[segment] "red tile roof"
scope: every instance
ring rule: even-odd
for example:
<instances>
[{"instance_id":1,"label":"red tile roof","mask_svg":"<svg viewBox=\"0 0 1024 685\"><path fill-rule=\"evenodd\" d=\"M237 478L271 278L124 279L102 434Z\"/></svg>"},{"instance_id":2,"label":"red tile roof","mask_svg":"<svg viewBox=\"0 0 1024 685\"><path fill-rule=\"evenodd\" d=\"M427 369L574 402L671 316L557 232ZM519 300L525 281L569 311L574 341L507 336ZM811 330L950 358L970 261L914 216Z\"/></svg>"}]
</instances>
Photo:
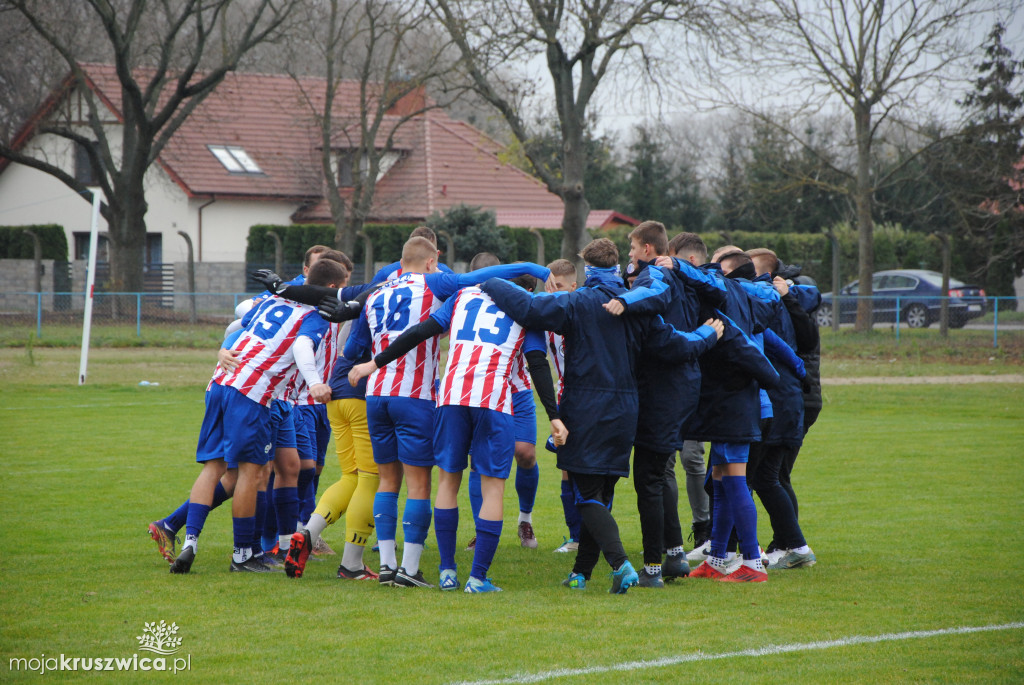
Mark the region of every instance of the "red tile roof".
<instances>
[{"instance_id":1,"label":"red tile roof","mask_svg":"<svg viewBox=\"0 0 1024 685\"><path fill-rule=\"evenodd\" d=\"M513 227L527 227L543 229L561 229L563 213L560 209L555 211L549 210L497 210L497 224ZM590 210L585 227L589 230L610 228L617 225L626 225L635 226L639 224L638 220L611 210Z\"/></svg>"},{"instance_id":2,"label":"red tile roof","mask_svg":"<svg viewBox=\"0 0 1024 685\"><path fill-rule=\"evenodd\" d=\"M319 78L294 79L290 76L232 72L190 115L160 155L160 164L190 196L225 196L308 201L307 206L295 214L296 221L330 221L330 214L323 192L319 155L320 139L311 108L322 109L325 81ZM438 108L407 121L395 136L395 147L403 156L377 184L371 221L419 220L460 203L506 212L542 211L547 216L559 215L555 227L561 224L562 202L537 179L497 158L503 146L470 125L450 118ZM84 66L93 87L114 114L119 116L121 89L113 66L90 64ZM263 171L262 175L230 173L206 146L210 145L241 146ZM337 90L335 112L358 112L359 82L345 80ZM338 147L347 147L344 132L331 142Z\"/></svg>"}]
</instances>

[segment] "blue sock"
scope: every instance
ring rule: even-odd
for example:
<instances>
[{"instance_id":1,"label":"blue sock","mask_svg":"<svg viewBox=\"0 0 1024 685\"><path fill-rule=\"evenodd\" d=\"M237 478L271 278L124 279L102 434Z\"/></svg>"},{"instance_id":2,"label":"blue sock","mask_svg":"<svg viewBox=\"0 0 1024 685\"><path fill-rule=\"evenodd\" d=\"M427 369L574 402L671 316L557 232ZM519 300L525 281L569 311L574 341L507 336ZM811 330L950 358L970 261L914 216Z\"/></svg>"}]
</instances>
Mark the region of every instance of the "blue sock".
<instances>
[{"instance_id":1,"label":"blue sock","mask_svg":"<svg viewBox=\"0 0 1024 685\"><path fill-rule=\"evenodd\" d=\"M720 558L725 558L727 550L729 538L734 525L734 515L722 480L712 480L714 504L711 539L711 553Z\"/></svg>"},{"instance_id":2,"label":"blue sock","mask_svg":"<svg viewBox=\"0 0 1024 685\"><path fill-rule=\"evenodd\" d=\"M233 535L234 547L238 549L244 549L250 547L255 528L255 517L237 517L233 519Z\"/></svg>"},{"instance_id":3,"label":"blue sock","mask_svg":"<svg viewBox=\"0 0 1024 685\"><path fill-rule=\"evenodd\" d=\"M406 543L418 544L422 545L425 541L429 530L431 519L431 509L429 499L407 499L403 519L403 525L404 539Z\"/></svg>"},{"instance_id":4,"label":"blue sock","mask_svg":"<svg viewBox=\"0 0 1024 685\"><path fill-rule=\"evenodd\" d=\"M309 517L315 509L315 493L313 483L316 474L314 468L309 469L301 469L298 476L298 490L300 503L299 512L299 521L304 524L308 521Z\"/></svg>"},{"instance_id":5,"label":"blue sock","mask_svg":"<svg viewBox=\"0 0 1024 685\"><path fill-rule=\"evenodd\" d=\"M299 499L297 487L282 487L276 489L274 493L274 499L276 510L277 528L276 535L289 535L295 533L299 517Z\"/></svg>"},{"instance_id":6,"label":"blue sock","mask_svg":"<svg viewBox=\"0 0 1024 685\"><path fill-rule=\"evenodd\" d=\"M261 546L264 551L270 551L278 543L276 506L275 493L273 485L274 479L274 475L272 472L268 482L268 488L266 492L267 503L262 521L257 520L257 529L261 534Z\"/></svg>"},{"instance_id":7,"label":"blue sock","mask_svg":"<svg viewBox=\"0 0 1024 685\"><path fill-rule=\"evenodd\" d=\"M479 473L471 469L469 477L468 491L474 523L479 522L479 512L482 505L482 501L481 478Z\"/></svg>"},{"instance_id":8,"label":"blue sock","mask_svg":"<svg viewBox=\"0 0 1024 685\"><path fill-rule=\"evenodd\" d=\"M255 514L253 518L253 529L251 539L251 547L255 553L262 551L261 534L262 530L261 527L257 527L256 522L262 522L267 508L267 491L261 491L257 490L256 497L256 501Z\"/></svg>"},{"instance_id":9,"label":"blue sock","mask_svg":"<svg viewBox=\"0 0 1024 685\"><path fill-rule=\"evenodd\" d=\"M751 561L761 558L757 538L757 514L753 499L747 486L745 476L724 476L722 481L734 519L736 530L740 543L740 548L745 560Z\"/></svg>"},{"instance_id":10,"label":"blue sock","mask_svg":"<svg viewBox=\"0 0 1024 685\"><path fill-rule=\"evenodd\" d=\"M186 525L186 534L192 536L198 536L204 527L205 521L211 509L211 506L189 502Z\"/></svg>"},{"instance_id":11,"label":"blue sock","mask_svg":"<svg viewBox=\"0 0 1024 685\"><path fill-rule=\"evenodd\" d=\"M572 486L570 480L561 480L561 499L565 521L570 533L570 538L577 541L580 539L581 519L575 503L575 498Z\"/></svg>"},{"instance_id":12,"label":"blue sock","mask_svg":"<svg viewBox=\"0 0 1024 685\"><path fill-rule=\"evenodd\" d=\"M378 540L395 540L397 525L397 511L398 493L378 492L375 496L373 510L374 522Z\"/></svg>"},{"instance_id":13,"label":"blue sock","mask_svg":"<svg viewBox=\"0 0 1024 685\"><path fill-rule=\"evenodd\" d=\"M434 508L434 525L440 558L439 570L457 568L455 560L456 540L460 510L456 507L447 509Z\"/></svg>"},{"instance_id":14,"label":"blue sock","mask_svg":"<svg viewBox=\"0 0 1024 685\"><path fill-rule=\"evenodd\" d=\"M522 513L532 513L537 493L539 481L539 467L536 463L533 467L529 469L517 468L515 482L515 487L519 501L519 508Z\"/></svg>"},{"instance_id":15,"label":"blue sock","mask_svg":"<svg viewBox=\"0 0 1024 685\"><path fill-rule=\"evenodd\" d=\"M187 500L173 512L162 520L164 527L172 532L176 535L181 528L185 525L189 507L189 501Z\"/></svg>"},{"instance_id":16,"label":"blue sock","mask_svg":"<svg viewBox=\"0 0 1024 685\"><path fill-rule=\"evenodd\" d=\"M472 567L471 576L481 580L486 579L489 568L493 560L499 541L503 525L503 520L493 521L480 519L477 523L476 528L477 537Z\"/></svg>"},{"instance_id":17,"label":"blue sock","mask_svg":"<svg viewBox=\"0 0 1024 685\"><path fill-rule=\"evenodd\" d=\"M228 494L219 480L215 488L211 509L215 509L232 497Z\"/></svg>"}]
</instances>

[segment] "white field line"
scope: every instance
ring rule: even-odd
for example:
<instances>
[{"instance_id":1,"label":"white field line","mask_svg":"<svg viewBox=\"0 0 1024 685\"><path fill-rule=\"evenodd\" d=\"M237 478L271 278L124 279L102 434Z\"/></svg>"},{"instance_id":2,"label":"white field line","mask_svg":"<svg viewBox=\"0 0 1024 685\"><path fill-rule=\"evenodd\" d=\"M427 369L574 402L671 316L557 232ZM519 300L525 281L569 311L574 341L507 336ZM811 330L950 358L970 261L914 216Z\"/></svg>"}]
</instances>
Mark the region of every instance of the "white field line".
<instances>
[{"instance_id":1,"label":"white field line","mask_svg":"<svg viewBox=\"0 0 1024 685\"><path fill-rule=\"evenodd\" d=\"M109 404L99 404L95 403L64 405L50 405L12 406L0 407L0 411L21 411L48 412L54 410L67 409L88 408L101 409L146 406L181 405L183 402L173 401L166 401L162 402L136 402Z\"/></svg>"},{"instance_id":2,"label":"white field line","mask_svg":"<svg viewBox=\"0 0 1024 685\"><path fill-rule=\"evenodd\" d=\"M708 654L700 652L651 660L632 661L604 666L570 669L557 669L530 674L525 673L499 679L468 681L460 681L455 685L497 685L535 683L559 678L590 675L613 672L629 672L689 663L746 657L759 657L796 652L827 649L855 645L897 641L948 635L955 635L1024 628L1024 621L1003 624L971 627L956 627L933 630L854 636L832 640L769 646L760 648L713 654Z\"/></svg>"}]
</instances>

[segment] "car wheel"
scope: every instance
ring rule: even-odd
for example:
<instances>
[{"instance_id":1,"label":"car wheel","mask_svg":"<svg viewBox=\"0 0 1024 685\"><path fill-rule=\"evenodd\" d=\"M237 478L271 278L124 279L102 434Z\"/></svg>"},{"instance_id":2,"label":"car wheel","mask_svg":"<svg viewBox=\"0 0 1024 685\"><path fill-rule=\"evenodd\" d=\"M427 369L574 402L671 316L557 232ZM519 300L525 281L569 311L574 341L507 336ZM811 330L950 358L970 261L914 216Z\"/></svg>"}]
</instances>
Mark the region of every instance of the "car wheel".
<instances>
[{"instance_id":1,"label":"car wheel","mask_svg":"<svg viewBox=\"0 0 1024 685\"><path fill-rule=\"evenodd\" d=\"M833 314L831 305L823 304L815 311L815 318L816 322L819 327L830 327L832 324L832 318Z\"/></svg>"},{"instance_id":2,"label":"car wheel","mask_svg":"<svg viewBox=\"0 0 1024 685\"><path fill-rule=\"evenodd\" d=\"M928 327L930 323L928 310L923 304L913 304L904 309L904 320L910 328L921 328Z\"/></svg>"}]
</instances>

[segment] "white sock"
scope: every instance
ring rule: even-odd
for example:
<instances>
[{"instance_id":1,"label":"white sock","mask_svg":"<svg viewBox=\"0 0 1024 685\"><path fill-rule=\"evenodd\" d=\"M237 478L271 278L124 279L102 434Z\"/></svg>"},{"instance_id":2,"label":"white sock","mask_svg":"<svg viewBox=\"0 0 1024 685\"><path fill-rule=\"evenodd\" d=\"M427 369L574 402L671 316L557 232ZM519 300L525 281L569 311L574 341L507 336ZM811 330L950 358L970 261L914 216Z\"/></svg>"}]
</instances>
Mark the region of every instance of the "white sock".
<instances>
[{"instance_id":1,"label":"white sock","mask_svg":"<svg viewBox=\"0 0 1024 685\"><path fill-rule=\"evenodd\" d=\"M806 544L802 546L791 550L789 550L798 554L805 554L810 552L810 547Z\"/></svg>"},{"instance_id":2,"label":"white sock","mask_svg":"<svg viewBox=\"0 0 1024 685\"><path fill-rule=\"evenodd\" d=\"M709 555L706 560L707 563L718 571L724 573L729 564L729 560L727 559Z\"/></svg>"},{"instance_id":3,"label":"white sock","mask_svg":"<svg viewBox=\"0 0 1024 685\"><path fill-rule=\"evenodd\" d=\"M346 542L344 548L341 564L347 569L351 571L358 571L362 570L364 566L363 557L364 546L355 544L350 542Z\"/></svg>"},{"instance_id":4,"label":"white sock","mask_svg":"<svg viewBox=\"0 0 1024 685\"><path fill-rule=\"evenodd\" d=\"M403 549L403 555L402 566L409 575L414 575L418 572L420 559L425 545L406 542Z\"/></svg>"},{"instance_id":5,"label":"white sock","mask_svg":"<svg viewBox=\"0 0 1024 685\"><path fill-rule=\"evenodd\" d=\"M193 535L186 535L185 541L181 551L188 547L192 547L194 555L198 553L197 536Z\"/></svg>"},{"instance_id":6,"label":"white sock","mask_svg":"<svg viewBox=\"0 0 1024 685\"><path fill-rule=\"evenodd\" d=\"M684 553L684 546L677 546L667 550L667 556L676 556Z\"/></svg>"},{"instance_id":7,"label":"white sock","mask_svg":"<svg viewBox=\"0 0 1024 685\"><path fill-rule=\"evenodd\" d=\"M659 575L661 572L662 564L645 564L645 569L648 575Z\"/></svg>"},{"instance_id":8,"label":"white sock","mask_svg":"<svg viewBox=\"0 0 1024 685\"><path fill-rule=\"evenodd\" d=\"M312 545L315 544L328 524L325 518L321 515L315 513L311 515L309 522L305 525L305 530L309 532Z\"/></svg>"},{"instance_id":9,"label":"white sock","mask_svg":"<svg viewBox=\"0 0 1024 685\"><path fill-rule=\"evenodd\" d=\"M244 548L234 548L232 558L235 563L243 563L253 556L253 550L249 547Z\"/></svg>"},{"instance_id":10,"label":"white sock","mask_svg":"<svg viewBox=\"0 0 1024 685\"><path fill-rule=\"evenodd\" d=\"M525 512L519 511L519 524L524 522L532 524L532 512Z\"/></svg>"},{"instance_id":11,"label":"white sock","mask_svg":"<svg viewBox=\"0 0 1024 685\"><path fill-rule=\"evenodd\" d=\"M380 559L381 566L386 566L392 569L397 569L396 548L396 540L378 540Z\"/></svg>"},{"instance_id":12,"label":"white sock","mask_svg":"<svg viewBox=\"0 0 1024 685\"><path fill-rule=\"evenodd\" d=\"M761 572L765 572L764 566L760 557L758 557L752 560L748 560L744 558L743 565L754 569Z\"/></svg>"}]
</instances>

